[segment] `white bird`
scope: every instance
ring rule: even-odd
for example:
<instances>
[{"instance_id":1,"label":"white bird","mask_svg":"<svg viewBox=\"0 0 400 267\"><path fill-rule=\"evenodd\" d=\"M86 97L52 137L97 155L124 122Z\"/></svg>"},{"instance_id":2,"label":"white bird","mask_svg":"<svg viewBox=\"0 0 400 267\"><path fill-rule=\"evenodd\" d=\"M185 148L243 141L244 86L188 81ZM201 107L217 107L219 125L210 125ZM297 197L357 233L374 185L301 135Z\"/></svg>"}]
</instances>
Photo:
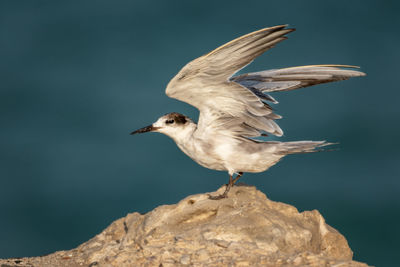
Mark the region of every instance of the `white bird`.
<instances>
[{"instance_id":1,"label":"white bird","mask_svg":"<svg viewBox=\"0 0 400 267\"><path fill-rule=\"evenodd\" d=\"M148 132L152 131L162 133L172 138L183 152L200 165L213 170L227 171L229 175L229 181L223 194L209 198L218 199L227 197L229 190L244 172L258 173L266 170L275 164L285 155L299 153L319 152L321 147L332 144L325 141L305 141L287 142L267 141L255 140L256 137L272 134L276 136L283 136L283 131L274 120L282 118L274 112L269 103L278 103L273 97L267 94L271 92L286 91L328 82L343 80L358 76L364 76L364 73L349 69L359 67L346 65L312 65L269 70L232 76L237 72L250 63L257 57L278 43L286 39L285 35L295 30L283 25L258 30L235 39L200 57L188 63L169 83L166 89L167 96L183 101L197 108L200 112L199 119L197 124L187 117L175 112L164 115L151 125L132 132L131 134Z\"/></svg>"}]
</instances>

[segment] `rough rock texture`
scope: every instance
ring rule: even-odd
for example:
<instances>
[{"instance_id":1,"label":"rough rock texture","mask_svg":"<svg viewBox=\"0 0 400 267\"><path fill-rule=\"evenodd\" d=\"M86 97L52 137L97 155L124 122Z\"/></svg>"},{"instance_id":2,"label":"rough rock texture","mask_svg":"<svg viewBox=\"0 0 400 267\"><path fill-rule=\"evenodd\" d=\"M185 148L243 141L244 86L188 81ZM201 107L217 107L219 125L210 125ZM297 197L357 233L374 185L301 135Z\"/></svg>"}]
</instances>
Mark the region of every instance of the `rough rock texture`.
<instances>
[{"instance_id":1,"label":"rough rock texture","mask_svg":"<svg viewBox=\"0 0 400 267\"><path fill-rule=\"evenodd\" d=\"M58 252L42 257L0 260L0 267L19 266L163 266L321 266L368 266L352 260L352 252L345 238L338 232L327 224L317 210L299 213L295 207L282 203L272 201L254 187L241 185L233 187L227 199L219 200L209 200L207 194L192 195L184 199L177 204L161 206L146 214L132 213L114 222L101 233L73 250ZM213 194L221 193L225 188L222 187Z\"/></svg>"}]
</instances>

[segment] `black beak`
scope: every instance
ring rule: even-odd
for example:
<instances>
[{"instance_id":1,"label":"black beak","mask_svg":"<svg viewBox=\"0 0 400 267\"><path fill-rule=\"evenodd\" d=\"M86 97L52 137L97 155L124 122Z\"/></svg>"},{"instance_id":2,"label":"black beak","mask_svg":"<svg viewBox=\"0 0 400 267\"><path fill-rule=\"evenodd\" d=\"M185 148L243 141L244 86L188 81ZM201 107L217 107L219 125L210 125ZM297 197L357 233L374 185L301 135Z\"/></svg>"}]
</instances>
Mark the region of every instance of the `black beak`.
<instances>
[{"instance_id":1,"label":"black beak","mask_svg":"<svg viewBox=\"0 0 400 267\"><path fill-rule=\"evenodd\" d=\"M158 129L158 127L153 127L153 125L149 125L149 126L144 127L130 133L132 135L139 133L142 133L154 131Z\"/></svg>"}]
</instances>

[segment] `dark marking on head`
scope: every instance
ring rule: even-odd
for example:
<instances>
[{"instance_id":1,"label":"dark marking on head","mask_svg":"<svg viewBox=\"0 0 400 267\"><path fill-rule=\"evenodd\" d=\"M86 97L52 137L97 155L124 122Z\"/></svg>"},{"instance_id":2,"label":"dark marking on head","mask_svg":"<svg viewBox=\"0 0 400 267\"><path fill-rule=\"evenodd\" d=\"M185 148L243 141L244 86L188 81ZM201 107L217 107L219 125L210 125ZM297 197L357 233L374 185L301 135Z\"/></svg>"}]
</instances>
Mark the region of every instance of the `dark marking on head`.
<instances>
[{"instance_id":1,"label":"dark marking on head","mask_svg":"<svg viewBox=\"0 0 400 267\"><path fill-rule=\"evenodd\" d=\"M179 113L173 112L168 114L167 113L167 118L168 124L171 123L175 123L179 125L183 125L184 124L188 121L186 116L183 115Z\"/></svg>"}]
</instances>

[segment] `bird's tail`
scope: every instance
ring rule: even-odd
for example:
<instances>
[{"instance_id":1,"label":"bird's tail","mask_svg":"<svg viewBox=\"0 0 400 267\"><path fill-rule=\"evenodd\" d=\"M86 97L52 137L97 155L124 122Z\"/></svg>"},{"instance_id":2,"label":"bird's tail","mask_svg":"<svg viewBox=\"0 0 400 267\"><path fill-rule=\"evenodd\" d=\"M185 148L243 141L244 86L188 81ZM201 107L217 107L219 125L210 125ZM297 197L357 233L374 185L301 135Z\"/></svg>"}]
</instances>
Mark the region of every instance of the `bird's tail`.
<instances>
[{"instance_id":1,"label":"bird's tail","mask_svg":"<svg viewBox=\"0 0 400 267\"><path fill-rule=\"evenodd\" d=\"M280 145L278 154L285 154L283 155L291 154L310 153L324 151L323 147L336 144L338 143L331 143L324 141L296 141L292 142L281 142Z\"/></svg>"}]
</instances>

